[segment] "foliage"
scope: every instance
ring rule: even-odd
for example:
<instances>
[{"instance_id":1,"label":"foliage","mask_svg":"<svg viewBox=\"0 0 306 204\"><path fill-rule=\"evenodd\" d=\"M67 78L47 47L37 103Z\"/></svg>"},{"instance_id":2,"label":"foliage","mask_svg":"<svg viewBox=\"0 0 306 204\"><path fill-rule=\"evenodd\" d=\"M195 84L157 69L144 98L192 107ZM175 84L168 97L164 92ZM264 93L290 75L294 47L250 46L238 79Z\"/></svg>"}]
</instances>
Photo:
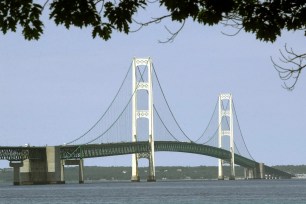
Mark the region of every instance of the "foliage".
<instances>
[{"instance_id":1,"label":"foliage","mask_svg":"<svg viewBox=\"0 0 306 204\"><path fill-rule=\"evenodd\" d=\"M38 4L33 3L32 0L28 0L20 1L16 0L8 1L0 0L0 27L1 31L5 34L9 31L16 32L18 24L22 28L22 32L26 40L38 39L43 32L43 24L40 18L42 11L42 6Z\"/></svg>"},{"instance_id":2,"label":"foliage","mask_svg":"<svg viewBox=\"0 0 306 204\"><path fill-rule=\"evenodd\" d=\"M48 0L42 3L36 3L31 0L12 0L8 1L4 0L0 0L0 30L5 34L9 31L15 32L19 26L22 30L23 36L28 40L39 39L43 32L44 25L41 19L42 14L45 8L48 7L49 17L52 20L58 25L63 25L68 29L72 26L81 27L92 27L92 38L99 37L105 40L111 39L113 31L123 32L127 34L135 30L131 29L132 25L139 26L139 29L153 23L157 23L166 18L171 18L172 21L182 23L182 27L178 31L173 33L168 30L171 36L167 41L172 41L184 25L185 20L190 18L194 21L200 24L212 26L220 23L235 28L239 31L243 30L254 34L258 40L273 42L281 35L282 30L294 31L299 30L304 30L306 35L306 0L158 0L152 1L138 0L75 0L71 1L67 0ZM165 15L154 17L146 22L138 22L135 16L139 11L148 8L153 4L158 4L160 8L165 8L167 12ZM305 61L302 66L286 69L290 72L299 73L301 69L305 68ZM293 87L288 86L289 89Z\"/></svg>"},{"instance_id":3,"label":"foliage","mask_svg":"<svg viewBox=\"0 0 306 204\"><path fill-rule=\"evenodd\" d=\"M113 1L91 0L76 0L72 1L62 0L54 0L48 4L48 1L41 5L30 0L21 1L15 0L8 1L0 0L0 26L1 30L4 34L8 31L16 32L17 24L22 28L24 37L29 40L34 39L38 39L43 32L43 23L40 18L43 10L46 6L49 6L50 13L49 17L58 25L63 25L68 29L72 26L81 27L91 26L93 29L92 33L95 38L97 34L105 40L110 39L113 29L125 33L130 33L130 26L133 22L133 17L138 10L147 8L152 2L147 2L144 0L129 0ZM261 40L273 42L281 33L282 29L292 30L305 29L306 15L306 2L303 0L267 0L265 1L253 0L171 0L159 0L160 7L165 7L170 14L166 16L171 18L174 21L182 22L191 17L193 20L205 25L214 25L229 20L235 22L236 26L240 26L247 32L255 33L257 38ZM154 19L158 21L159 17Z\"/></svg>"}]
</instances>

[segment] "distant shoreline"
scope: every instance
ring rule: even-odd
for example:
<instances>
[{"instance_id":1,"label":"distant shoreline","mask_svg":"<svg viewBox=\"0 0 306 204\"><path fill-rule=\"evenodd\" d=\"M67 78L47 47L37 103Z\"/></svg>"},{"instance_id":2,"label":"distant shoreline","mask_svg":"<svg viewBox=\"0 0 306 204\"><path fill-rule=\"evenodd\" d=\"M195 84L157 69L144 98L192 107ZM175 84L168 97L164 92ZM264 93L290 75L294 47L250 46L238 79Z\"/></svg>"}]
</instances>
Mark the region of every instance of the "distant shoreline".
<instances>
[{"instance_id":1,"label":"distant shoreline","mask_svg":"<svg viewBox=\"0 0 306 204\"><path fill-rule=\"evenodd\" d=\"M160 181L164 181L168 180L172 181L179 180L215 180L217 177L217 166L195 166L191 167L181 166L156 166L156 179ZM106 167L96 166L84 166L84 177L85 181L91 181L95 182L100 181L129 181L131 178L131 167L123 166ZM297 178L306 178L306 165L280 165L278 166L272 166L278 169L297 175ZM66 182L72 182L78 180L78 166L70 166L65 168L65 178ZM8 183L12 182L13 178L13 173L12 168L5 168L0 170L0 183ZM236 169L236 179L244 179L244 168L237 166ZM139 167L139 173L141 180L146 180L147 176L147 167ZM229 168L227 165L224 169L225 180L229 174Z\"/></svg>"}]
</instances>

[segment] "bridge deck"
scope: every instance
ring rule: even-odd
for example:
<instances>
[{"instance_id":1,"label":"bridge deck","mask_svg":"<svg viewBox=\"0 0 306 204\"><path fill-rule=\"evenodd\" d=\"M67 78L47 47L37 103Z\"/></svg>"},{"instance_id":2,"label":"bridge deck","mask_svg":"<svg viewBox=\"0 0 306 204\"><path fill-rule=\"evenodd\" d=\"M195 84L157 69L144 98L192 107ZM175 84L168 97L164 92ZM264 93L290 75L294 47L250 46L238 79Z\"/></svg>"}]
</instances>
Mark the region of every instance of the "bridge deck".
<instances>
[{"instance_id":1,"label":"bridge deck","mask_svg":"<svg viewBox=\"0 0 306 204\"><path fill-rule=\"evenodd\" d=\"M75 159L100 157L131 154L138 153L143 153L148 152L150 147L148 142L143 141L135 143L133 142L128 142L104 144L73 145L64 146L60 146L60 153L61 159ZM180 152L198 154L209 156L222 159L228 161L230 160L231 155L229 151L211 146L187 142L159 141L155 141L155 151L161 151ZM0 147L0 160L21 161L27 159L42 159L42 151L45 151L45 147ZM258 168L259 163L237 154L235 154L235 164L248 168ZM290 174L265 165L265 171L270 174L276 174L283 177L294 177Z\"/></svg>"},{"instance_id":2,"label":"bridge deck","mask_svg":"<svg viewBox=\"0 0 306 204\"><path fill-rule=\"evenodd\" d=\"M139 142L135 143L130 142L126 143L94 144L79 146L61 146L61 155L62 159L72 159L100 157L118 155L123 155L128 154L148 152L150 147L148 142ZM162 151L181 152L199 154L213 157L218 158L229 161L230 159L230 152L226 150L206 145L199 144L186 142L160 141L155 141L155 151ZM257 168L259 165L259 163L237 154L235 154L235 164L248 168ZM293 177L293 175L270 167L265 165L267 173L276 174L286 178Z\"/></svg>"}]
</instances>

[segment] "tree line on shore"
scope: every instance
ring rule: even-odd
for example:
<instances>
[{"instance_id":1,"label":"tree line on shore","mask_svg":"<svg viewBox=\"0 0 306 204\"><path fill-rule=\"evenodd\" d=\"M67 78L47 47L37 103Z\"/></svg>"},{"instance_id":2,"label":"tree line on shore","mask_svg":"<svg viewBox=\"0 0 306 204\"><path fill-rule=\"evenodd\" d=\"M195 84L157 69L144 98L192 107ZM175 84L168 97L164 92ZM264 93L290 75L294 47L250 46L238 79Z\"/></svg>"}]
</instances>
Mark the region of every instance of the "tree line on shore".
<instances>
[{"instance_id":1,"label":"tree line on shore","mask_svg":"<svg viewBox=\"0 0 306 204\"><path fill-rule=\"evenodd\" d=\"M218 167L214 166L197 166L193 167L175 166L166 166L162 167L156 167L156 180L166 180L199 179L216 179L217 177ZM90 181L97 181L126 180L130 180L131 176L131 167L119 166L111 167L89 166L84 166L84 176L85 180ZM289 172L293 174L306 174L306 165L300 165L296 166L292 165L283 165L281 166L274 166L274 167L283 171ZM78 166L71 166L69 167L65 167L65 178L66 182L78 181ZM4 169L0 169L0 182L12 182L13 178L13 172L12 168L6 168ZM142 180L146 180L148 172L148 167L139 167L139 173ZM237 166L236 169L236 178L244 178L244 168ZM224 167L224 174L225 176L229 175L229 167Z\"/></svg>"}]
</instances>

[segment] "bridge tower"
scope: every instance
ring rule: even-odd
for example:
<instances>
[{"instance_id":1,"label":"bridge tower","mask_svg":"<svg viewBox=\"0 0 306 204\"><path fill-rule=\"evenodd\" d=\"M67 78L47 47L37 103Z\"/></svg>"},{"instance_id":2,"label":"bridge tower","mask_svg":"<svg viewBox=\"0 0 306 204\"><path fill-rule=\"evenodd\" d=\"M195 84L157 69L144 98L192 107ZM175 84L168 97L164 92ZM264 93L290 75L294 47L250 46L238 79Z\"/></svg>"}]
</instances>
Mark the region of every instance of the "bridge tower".
<instances>
[{"instance_id":1,"label":"bridge tower","mask_svg":"<svg viewBox=\"0 0 306 204\"><path fill-rule=\"evenodd\" d=\"M222 139L224 136L228 136L230 140L229 149L231 154L230 165L230 175L229 179L234 181L235 177L235 173L234 154L234 142L233 121L233 110L232 95L228 93L224 94L220 94L219 97L219 113L218 122L219 126L218 131L218 146L219 148L223 148L223 144ZM219 165L218 166L218 177L219 181L224 179L223 168L224 160L220 159L218 161ZM224 120L221 120L225 117L229 118L228 119L228 125L227 129L224 129ZM223 107L223 101L228 101L228 107Z\"/></svg>"},{"instance_id":2,"label":"bridge tower","mask_svg":"<svg viewBox=\"0 0 306 204\"><path fill-rule=\"evenodd\" d=\"M138 138L137 133L138 128L137 121L139 119L144 118L148 119L148 136L149 148L148 152L144 153L138 153L132 155L132 174L131 181L140 181L138 170L138 160L141 158L147 158L149 161L149 173L147 181L155 181L155 166L154 157L155 151L154 146L153 111L153 94L152 79L153 71L152 62L151 58L134 58L132 65L132 92L133 96L132 101L132 142L137 142ZM147 99L148 103L147 105L147 109L143 110L138 109L137 101L138 99L138 90L145 90L147 93ZM140 66L143 67L143 71L139 71Z\"/></svg>"}]
</instances>

